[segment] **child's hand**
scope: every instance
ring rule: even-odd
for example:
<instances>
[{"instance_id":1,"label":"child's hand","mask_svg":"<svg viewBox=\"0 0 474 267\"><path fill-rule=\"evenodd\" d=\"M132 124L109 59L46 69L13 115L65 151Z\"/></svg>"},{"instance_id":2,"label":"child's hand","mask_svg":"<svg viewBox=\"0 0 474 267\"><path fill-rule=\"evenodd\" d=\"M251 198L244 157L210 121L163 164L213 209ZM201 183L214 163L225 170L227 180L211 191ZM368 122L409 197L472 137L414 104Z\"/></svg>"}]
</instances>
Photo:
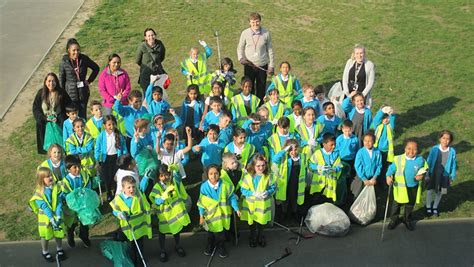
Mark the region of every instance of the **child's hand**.
<instances>
[{"instance_id":1,"label":"child's hand","mask_svg":"<svg viewBox=\"0 0 474 267\"><path fill-rule=\"evenodd\" d=\"M371 181L371 185L376 185L377 184L377 180L376 177L374 177L369 181Z\"/></svg>"},{"instance_id":2,"label":"child's hand","mask_svg":"<svg viewBox=\"0 0 474 267\"><path fill-rule=\"evenodd\" d=\"M418 181L422 180L424 176L424 174L420 174L420 175L415 176L415 179Z\"/></svg>"},{"instance_id":3,"label":"child's hand","mask_svg":"<svg viewBox=\"0 0 474 267\"><path fill-rule=\"evenodd\" d=\"M391 186L393 182L393 177L392 176L388 176L387 175L386 180L387 185Z\"/></svg>"},{"instance_id":4,"label":"child's hand","mask_svg":"<svg viewBox=\"0 0 474 267\"><path fill-rule=\"evenodd\" d=\"M200 216L199 220L199 224L202 225L204 224L204 220L203 216Z\"/></svg>"},{"instance_id":5,"label":"child's hand","mask_svg":"<svg viewBox=\"0 0 474 267\"><path fill-rule=\"evenodd\" d=\"M201 46L206 47L207 45L207 43L205 41L201 40L198 41Z\"/></svg>"},{"instance_id":6,"label":"child's hand","mask_svg":"<svg viewBox=\"0 0 474 267\"><path fill-rule=\"evenodd\" d=\"M241 212L240 211L236 211L237 216L240 217L241 217Z\"/></svg>"},{"instance_id":7,"label":"child's hand","mask_svg":"<svg viewBox=\"0 0 474 267\"><path fill-rule=\"evenodd\" d=\"M349 98L352 98L357 92L358 91L353 91L349 94Z\"/></svg>"},{"instance_id":8,"label":"child's hand","mask_svg":"<svg viewBox=\"0 0 474 267\"><path fill-rule=\"evenodd\" d=\"M371 180L363 180L364 185L366 186L370 186L371 184Z\"/></svg>"},{"instance_id":9,"label":"child's hand","mask_svg":"<svg viewBox=\"0 0 474 267\"><path fill-rule=\"evenodd\" d=\"M114 96L115 99L120 101L121 100L123 96L122 92L121 92Z\"/></svg>"},{"instance_id":10,"label":"child's hand","mask_svg":"<svg viewBox=\"0 0 474 267\"><path fill-rule=\"evenodd\" d=\"M194 149L196 152L200 152L201 150L201 146L197 145L195 147L194 145Z\"/></svg>"},{"instance_id":11,"label":"child's hand","mask_svg":"<svg viewBox=\"0 0 474 267\"><path fill-rule=\"evenodd\" d=\"M267 73L269 76L273 76L274 74L274 68L272 67L268 67L267 72Z\"/></svg>"},{"instance_id":12,"label":"child's hand","mask_svg":"<svg viewBox=\"0 0 474 267\"><path fill-rule=\"evenodd\" d=\"M139 133L137 128L134 128L134 137L136 142L138 142L139 138Z\"/></svg>"},{"instance_id":13,"label":"child's hand","mask_svg":"<svg viewBox=\"0 0 474 267\"><path fill-rule=\"evenodd\" d=\"M186 134L189 136L191 136L192 130L191 128L187 126L185 129L186 130Z\"/></svg>"},{"instance_id":14,"label":"child's hand","mask_svg":"<svg viewBox=\"0 0 474 267\"><path fill-rule=\"evenodd\" d=\"M170 114L174 116L176 115L176 113L174 109L172 108L170 108L169 111Z\"/></svg>"}]
</instances>

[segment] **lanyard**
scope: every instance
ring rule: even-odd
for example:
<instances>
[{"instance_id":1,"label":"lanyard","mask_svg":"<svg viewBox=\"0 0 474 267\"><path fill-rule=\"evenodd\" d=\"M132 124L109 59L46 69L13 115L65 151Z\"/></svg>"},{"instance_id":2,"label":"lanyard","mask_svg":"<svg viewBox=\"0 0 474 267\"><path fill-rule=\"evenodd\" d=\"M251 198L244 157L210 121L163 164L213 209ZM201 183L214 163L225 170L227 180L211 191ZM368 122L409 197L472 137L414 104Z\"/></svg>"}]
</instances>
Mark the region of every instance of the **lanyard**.
<instances>
[{"instance_id":1,"label":"lanyard","mask_svg":"<svg viewBox=\"0 0 474 267\"><path fill-rule=\"evenodd\" d=\"M118 77L119 76L113 75L114 79L114 84L115 86L114 90L115 94L122 93L122 90L120 89Z\"/></svg>"},{"instance_id":2,"label":"lanyard","mask_svg":"<svg viewBox=\"0 0 474 267\"><path fill-rule=\"evenodd\" d=\"M73 67L77 77L77 80L80 81L80 74L79 61L77 57L75 61L76 65L74 68L74 61L71 60L71 64Z\"/></svg>"},{"instance_id":3,"label":"lanyard","mask_svg":"<svg viewBox=\"0 0 474 267\"><path fill-rule=\"evenodd\" d=\"M259 41L261 34L260 32L259 34L253 33L252 35L252 39L254 46L255 53L257 50L257 45ZM258 35L258 37L256 41L254 39L254 35Z\"/></svg>"}]
</instances>

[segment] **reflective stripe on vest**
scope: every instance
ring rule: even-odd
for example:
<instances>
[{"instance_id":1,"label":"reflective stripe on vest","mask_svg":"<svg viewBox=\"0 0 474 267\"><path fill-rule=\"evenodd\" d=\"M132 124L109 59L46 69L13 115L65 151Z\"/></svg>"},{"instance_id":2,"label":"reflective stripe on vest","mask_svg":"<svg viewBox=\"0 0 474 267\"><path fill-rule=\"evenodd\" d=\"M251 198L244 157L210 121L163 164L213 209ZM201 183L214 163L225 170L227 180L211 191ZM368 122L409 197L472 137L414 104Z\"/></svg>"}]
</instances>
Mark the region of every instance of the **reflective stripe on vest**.
<instances>
[{"instance_id":1,"label":"reflective stripe on vest","mask_svg":"<svg viewBox=\"0 0 474 267\"><path fill-rule=\"evenodd\" d=\"M337 189L337 181L341 174L341 170L337 171L339 172L329 171L325 174L321 174L317 171L313 173L311 185L310 190L310 195L316 192L320 192L324 189L323 193L327 198L331 198L333 201L337 201L336 191ZM325 166L329 165L325 161L321 150L317 150L312 156L310 160L313 164L320 165L320 166L324 164ZM333 168L339 166L340 168L341 162L340 157L338 157L331 166Z\"/></svg>"},{"instance_id":2,"label":"reflective stripe on vest","mask_svg":"<svg viewBox=\"0 0 474 267\"><path fill-rule=\"evenodd\" d=\"M61 183L62 191L66 193L72 192L73 190L73 189L68 179L66 178L65 178L59 183ZM82 181L82 188L86 188L89 181L90 177L87 172L81 171L80 174Z\"/></svg>"},{"instance_id":3,"label":"reflective stripe on vest","mask_svg":"<svg viewBox=\"0 0 474 267\"><path fill-rule=\"evenodd\" d=\"M254 196L250 196L248 197L244 197L242 203L241 220L247 221L249 225L252 225L254 221L258 222L260 224L264 225L271 220L271 196L267 196L266 198L262 200L258 199ZM256 188L254 188L253 181L253 177L248 173L244 176L241 187L252 192L262 192L266 191L271 182L270 177L267 175L262 176Z\"/></svg>"},{"instance_id":4,"label":"reflective stripe on vest","mask_svg":"<svg viewBox=\"0 0 474 267\"><path fill-rule=\"evenodd\" d=\"M390 124L387 124L386 132L387 132L388 151L387 156L387 162L393 162L394 158L394 154L393 137L393 132L391 128ZM376 140L374 144L374 147L378 148L378 143L380 139L382 131L383 131L384 124L382 122L375 130L375 134Z\"/></svg>"},{"instance_id":5,"label":"reflective stripe on vest","mask_svg":"<svg viewBox=\"0 0 474 267\"><path fill-rule=\"evenodd\" d=\"M308 141L310 136L304 122L301 122L299 126L295 128L297 133L298 132L302 141ZM319 149L319 146L317 142L315 147L314 147L307 145L302 148L302 153L306 154L309 157L317 150ZM315 122L313 126L313 137L315 141L316 141L323 127L319 122Z\"/></svg>"},{"instance_id":6,"label":"reflective stripe on vest","mask_svg":"<svg viewBox=\"0 0 474 267\"><path fill-rule=\"evenodd\" d=\"M274 119L278 119L284 116L284 113L286 109L286 106L282 102L278 102L277 106L278 105L277 111L274 115L273 112L272 106L269 101L263 106L267 107L268 111L269 111L268 116L268 121L273 121Z\"/></svg>"},{"instance_id":7,"label":"reflective stripe on vest","mask_svg":"<svg viewBox=\"0 0 474 267\"><path fill-rule=\"evenodd\" d=\"M255 148L252 144L246 143L244 143L244 146L240 155L240 157L241 157L239 161L242 166L247 166L247 164L250 158L255 152ZM229 152L230 152L228 147L227 146L224 150L224 153ZM237 153L232 153L235 154ZM234 145L235 147L235 144Z\"/></svg>"},{"instance_id":8,"label":"reflective stripe on vest","mask_svg":"<svg viewBox=\"0 0 474 267\"><path fill-rule=\"evenodd\" d=\"M44 211L40 209L36 203L36 200L40 200L44 201L52 212L54 214L56 213L57 205L57 198L60 193L60 189L58 185L53 184L52 189L51 200L51 204L48 200L44 193L42 193L37 189L34 194L29 201L29 204L34 213L37 214L38 220L38 226L39 236L47 240L51 240L53 238L64 238L65 235L63 229L65 229L64 224L61 224L61 230L55 231L52 227L49 217L45 213Z\"/></svg>"},{"instance_id":9,"label":"reflective stripe on vest","mask_svg":"<svg viewBox=\"0 0 474 267\"><path fill-rule=\"evenodd\" d=\"M127 237L129 241L132 241L133 239L131 232L132 231L137 239L146 236L151 239L152 235L151 220L149 212L150 208L148 202L144 198L141 192L137 191L137 195L133 196L131 207L129 208L125 203L120 196L117 195L110 204L113 210L119 212L126 212L130 217L129 221L124 220L120 220L120 225L123 232Z\"/></svg>"},{"instance_id":10,"label":"reflective stripe on vest","mask_svg":"<svg viewBox=\"0 0 474 267\"><path fill-rule=\"evenodd\" d=\"M287 187L289 178L288 162L289 158L286 152L282 161L279 166L279 174L277 178L277 188L275 197L277 200L284 201L286 200L287 191ZM297 205L302 205L304 201L304 197L307 169L307 159L304 154L300 154L300 169L298 178L297 201Z\"/></svg>"},{"instance_id":11,"label":"reflective stripe on vest","mask_svg":"<svg viewBox=\"0 0 474 267\"><path fill-rule=\"evenodd\" d=\"M190 73L193 73L193 78L191 79L187 78L187 85L195 84L199 86L200 93L205 94L209 93L210 89L210 80L211 76L207 69L207 58L202 53L197 56L198 70L192 62L190 58L188 58L181 63L181 66Z\"/></svg>"},{"instance_id":12,"label":"reflective stripe on vest","mask_svg":"<svg viewBox=\"0 0 474 267\"><path fill-rule=\"evenodd\" d=\"M402 204L404 203L408 203L409 201L405 178L404 173L406 161L405 154L394 156L394 161L396 168L395 178L393 182L393 196L395 201ZM416 199L416 203L420 203L421 197L421 183L419 183L418 186ZM423 168L428 168L426 161Z\"/></svg>"},{"instance_id":13,"label":"reflective stripe on vest","mask_svg":"<svg viewBox=\"0 0 474 267\"><path fill-rule=\"evenodd\" d=\"M232 210L230 204L228 200L231 195L233 191L233 186L225 182L221 182L221 192L219 198L219 202L207 196L200 194L197 205L205 210L204 218L208 226L210 232L221 232L225 229L226 230L230 230L230 221Z\"/></svg>"},{"instance_id":14,"label":"reflective stripe on vest","mask_svg":"<svg viewBox=\"0 0 474 267\"><path fill-rule=\"evenodd\" d=\"M291 107L291 103L293 99L293 84L295 79L294 75L290 74L288 74L288 80L286 88L283 86L283 82L280 77L280 75L275 76L272 80L279 93L280 99L288 106L286 107Z\"/></svg>"},{"instance_id":15,"label":"reflective stripe on vest","mask_svg":"<svg viewBox=\"0 0 474 267\"><path fill-rule=\"evenodd\" d=\"M233 106L236 111L237 118L236 119L244 118L248 116L245 106L245 103L242 94L237 94L239 95L234 96L231 101ZM257 108L260 100L254 95L250 95L250 109L251 113L257 112Z\"/></svg>"},{"instance_id":16,"label":"reflective stripe on vest","mask_svg":"<svg viewBox=\"0 0 474 267\"><path fill-rule=\"evenodd\" d=\"M101 129L98 129L94 122L92 118L86 122L86 123L84 131L90 134L93 139L96 139L100 133Z\"/></svg>"},{"instance_id":17,"label":"reflective stripe on vest","mask_svg":"<svg viewBox=\"0 0 474 267\"><path fill-rule=\"evenodd\" d=\"M276 133L274 134L272 134L268 140L269 144L269 146L273 149L274 153L276 153L282 150L282 145L280 141L279 135Z\"/></svg>"},{"instance_id":18,"label":"reflective stripe on vest","mask_svg":"<svg viewBox=\"0 0 474 267\"><path fill-rule=\"evenodd\" d=\"M54 171L53 172L53 167L50 160L45 160L39 165L37 169L38 169L41 167L45 167L51 170L52 175L55 183L57 183L61 181L67 174L67 171L66 171L64 162L61 162L60 165L60 171L62 175L62 177L56 177L56 175Z\"/></svg>"},{"instance_id":19,"label":"reflective stripe on vest","mask_svg":"<svg viewBox=\"0 0 474 267\"><path fill-rule=\"evenodd\" d=\"M157 215L159 222L159 231L162 233L167 233L176 234L180 232L182 228L190 223L190 219L185 206L185 202L187 195L183 198L182 194L179 189L173 181L172 183L176 190L172 194L168 193L169 197L162 204L158 206L154 204L151 206L157 211ZM149 196L152 203L156 203L155 202L156 197L161 197L165 190L161 187L160 183L156 183L154 186L152 191ZM182 186L182 183L179 185Z\"/></svg>"},{"instance_id":20,"label":"reflective stripe on vest","mask_svg":"<svg viewBox=\"0 0 474 267\"><path fill-rule=\"evenodd\" d=\"M85 132L84 132L82 145L80 145L78 139L77 139L75 134L73 134L66 140L65 145L65 150L67 155L71 154L71 150L70 146L80 147L84 147L90 142L94 142L94 140L91 135ZM91 150L91 151L85 154L83 154L79 155L81 159L81 166L82 170L87 171L89 175L94 176L95 172L95 168L94 167L95 163L94 156L94 149Z\"/></svg>"}]
</instances>

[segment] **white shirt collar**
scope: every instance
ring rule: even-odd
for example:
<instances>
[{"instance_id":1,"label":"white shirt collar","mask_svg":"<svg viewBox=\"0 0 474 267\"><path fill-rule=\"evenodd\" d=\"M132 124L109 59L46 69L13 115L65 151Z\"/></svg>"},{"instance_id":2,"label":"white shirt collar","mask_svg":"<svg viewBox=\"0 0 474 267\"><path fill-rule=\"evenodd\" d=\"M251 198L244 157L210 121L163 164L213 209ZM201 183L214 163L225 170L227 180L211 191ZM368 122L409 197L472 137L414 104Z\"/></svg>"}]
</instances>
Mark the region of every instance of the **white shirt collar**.
<instances>
[{"instance_id":1,"label":"white shirt collar","mask_svg":"<svg viewBox=\"0 0 474 267\"><path fill-rule=\"evenodd\" d=\"M242 96L245 102L246 101L250 101L251 98L251 94L250 94L247 96L246 96L242 94Z\"/></svg>"},{"instance_id":2,"label":"white shirt collar","mask_svg":"<svg viewBox=\"0 0 474 267\"><path fill-rule=\"evenodd\" d=\"M207 181L209 185L212 189L217 190L219 186L219 180L214 186L209 180Z\"/></svg>"},{"instance_id":3,"label":"white shirt collar","mask_svg":"<svg viewBox=\"0 0 474 267\"><path fill-rule=\"evenodd\" d=\"M441 146L442 145L439 145L439 149L441 152L445 152L449 151L449 145L444 151Z\"/></svg>"},{"instance_id":4,"label":"white shirt collar","mask_svg":"<svg viewBox=\"0 0 474 267\"><path fill-rule=\"evenodd\" d=\"M331 118L330 119L327 115L323 115L325 116L325 120L330 121L334 121L335 120L335 116L334 116Z\"/></svg>"},{"instance_id":5,"label":"white shirt collar","mask_svg":"<svg viewBox=\"0 0 474 267\"><path fill-rule=\"evenodd\" d=\"M333 152L327 152L323 147L321 150L324 154L329 155Z\"/></svg>"},{"instance_id":6,"label":"white shirt collar","mask_svg":"<svg viewBox=\"0 0 474 267\"><path fill-rule=\"evenodd\" d=\"M412 158L408 157L405 153L405 156L406 160L415 160L416 156Z\"/></svg>"},{"instance_id":7,"label":"white shirt collar","mask_svg":"<svg viewBox=\"0 0 474 267\"><path fill-rule=\"evenodd\" d=\"M283 76L283 74L280 74L280 76L283 82L284 81L285 82L289 80L289 75Z\"/></svg>"},{"instance_id":8,"label":"white shirt collar","mask_svg":"<svg viewBox=\"0 0 474 267\"><path fill-rule=\"evenodd\" d=\"M365 108L359 109L356 107L355 106L356 111L361 114L364 114L365 112Z\"/></svg>"}]
</instances>

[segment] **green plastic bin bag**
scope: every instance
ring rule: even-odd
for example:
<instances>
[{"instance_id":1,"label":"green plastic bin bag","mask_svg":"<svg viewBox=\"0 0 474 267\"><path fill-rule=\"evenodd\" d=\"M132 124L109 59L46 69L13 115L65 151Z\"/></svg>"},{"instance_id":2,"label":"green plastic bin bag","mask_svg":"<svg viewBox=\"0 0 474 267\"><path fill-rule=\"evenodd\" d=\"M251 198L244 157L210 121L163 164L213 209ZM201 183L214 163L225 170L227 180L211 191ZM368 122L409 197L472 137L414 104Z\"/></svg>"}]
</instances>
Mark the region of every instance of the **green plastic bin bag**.
<instances>
[{"instance_id":1,"label":"green plastic bin bag","mask_svg":"<svg viewBox=\"0 0 474 267\"><path fill-rule=\"evenodd\" d=\"M150 178L156 177L160 165L156 152L153 150L147 149L143 149L136 157L135 159L137 163L137 165L138 171L140 176L144 176L148 169L148 174Z\"/></svg>"},{"instance_id":2,"label":"green plastic bin bag","mask_svg":"<svg viewBox=\"0 0 474 267\"><path fill-rule=\"evenodd\" d=\"M102 216L98 208L100 204L100 200L96 192L90 189L86 188L79 188L74 190L66 196L66 202L69 208L75 212L76 212L80 221L84 225L90 225L94 224L99 221Z\"/></svg>"},{"instance_id":3,"label":"green plastic bin bag","mask_svg":"<svg viewBox=\"0 0 474 267\"><path fill-rule=\"evenodd\" d=\"M43 148L46 152L52 144L59 144L62 148L63 140L62 135L62 131L58 125L54 122L47 122L45 131L45 135L43 147Z\"/></svg>"},{"instance_id":4,"label":"green plastic bin bag","mask_svg":"<svg viewBox=\"0 0 474 267\"><path fill-rule=\"evenodd\" d=\"M132 267L134 266L127 252L128 251L128 247L127 242L123 242L108 240L107 240L100 243L100 247L103 255L108 259L112 261L113 261L115 267Z\"/></svg>"}]
</instances>

